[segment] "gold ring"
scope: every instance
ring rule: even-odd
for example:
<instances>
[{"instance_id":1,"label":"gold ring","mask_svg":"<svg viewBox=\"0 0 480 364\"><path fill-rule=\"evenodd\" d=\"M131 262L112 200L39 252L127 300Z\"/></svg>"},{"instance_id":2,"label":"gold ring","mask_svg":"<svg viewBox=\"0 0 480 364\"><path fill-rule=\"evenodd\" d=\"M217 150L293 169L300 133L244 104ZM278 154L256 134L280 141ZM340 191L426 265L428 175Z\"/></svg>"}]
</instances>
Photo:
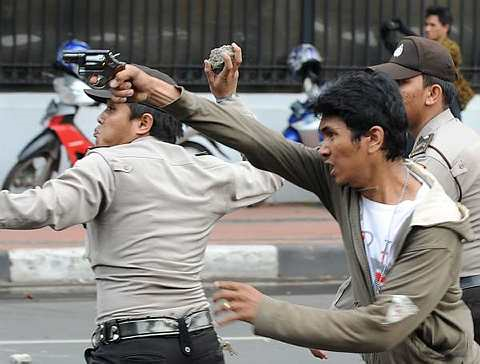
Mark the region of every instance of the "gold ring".
<instances>
[{"instance_id":1,"label":"gold ring","mask_svg":"<svg viewBox=\"0 0 480 364\"><path fill-rule=\"evenodd\" d=\"M231 308L231 306L229 302L228 301L224 301L226 302L223 302L223 307L228 310L232 309Z\"/></svg>"}]
</instances>

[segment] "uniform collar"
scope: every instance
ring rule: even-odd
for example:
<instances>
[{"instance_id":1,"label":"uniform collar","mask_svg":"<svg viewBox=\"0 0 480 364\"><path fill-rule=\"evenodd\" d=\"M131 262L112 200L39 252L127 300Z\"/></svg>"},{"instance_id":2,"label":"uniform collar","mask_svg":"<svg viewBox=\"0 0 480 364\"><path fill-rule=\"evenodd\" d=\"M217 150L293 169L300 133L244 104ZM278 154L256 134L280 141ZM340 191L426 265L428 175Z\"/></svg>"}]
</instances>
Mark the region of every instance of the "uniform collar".
<instances>
[{"instance_id":1,"label":"uniform collar","mask_svg":"<svg viewBox=\"0 0 480 364\"><path fill-rule=\"evenodd\" d=\"M423 128L420 132L416 139L416 143L421 137L425 137L428 135L433 133L439 128L455 118L451 112L450 109L447 109L442 112L429 121Z\"/></svg>"},{"instance_id":2,"label":"uniform collar","mask_svg":"<svg viewBox=\"0 0 480 364\"><path fill-rule=\"evenodd\" d=\"M139 142L143 142L155 140L156 138L150 135L142 137L140 137L135 139L128 143L115 145L111 146L93 146L88 148L89 151L92 150L99 148L107 148L116 146L121 145L126 145L135 143Z\"/></svg>"},{"instance_id":3,"label":"uniform collar","mask_svg":"<svg viewBox=\"0 0 480 364\"><path fill-rule=\"evenodd\" d=\"M150 135L146 135L148 136L143 136L135 139L130 142L131 143L144 142L157 139Z\"/></svg>"}]
</instances>

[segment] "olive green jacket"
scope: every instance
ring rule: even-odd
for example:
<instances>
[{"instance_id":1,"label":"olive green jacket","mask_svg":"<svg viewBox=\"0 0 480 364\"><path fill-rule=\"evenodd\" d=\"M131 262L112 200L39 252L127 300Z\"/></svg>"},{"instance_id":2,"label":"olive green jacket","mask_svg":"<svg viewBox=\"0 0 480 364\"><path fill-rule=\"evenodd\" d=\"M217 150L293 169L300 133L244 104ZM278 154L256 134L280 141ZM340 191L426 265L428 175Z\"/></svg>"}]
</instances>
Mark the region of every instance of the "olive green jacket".
<instances>
[{"instance_id":1,"label":"olive green jacket","mask_svg":"<svg viewBox=\"0 0 480 364\"><path fill-rule=\"evenodd\" d=\"M462 301L459 280L461 257L461 239L470 235L467 210L450 199L433 176L416 164L406 163L411 172L429 185L430 191L398 233L396 240L395 262L388 275L382 294L376 296L372 287L367 258L361 237L359 211L359 193L350 187L337 185L317 149L291 142L257 122L254 116L236 99L218 104L183 90L181 97L169 105L165 109L194 128L243 153L256 167L276 173L303 188L315 193L337 221L341 229L355 301L355 309L335 311L306 307L266 298L261 303L254 324L256 333L296 345L336 351L368 353L363 356L367 363L397 364L426 363L480 363L479 347L474 343L471 314Z\"/></svg>"}]
</instances>

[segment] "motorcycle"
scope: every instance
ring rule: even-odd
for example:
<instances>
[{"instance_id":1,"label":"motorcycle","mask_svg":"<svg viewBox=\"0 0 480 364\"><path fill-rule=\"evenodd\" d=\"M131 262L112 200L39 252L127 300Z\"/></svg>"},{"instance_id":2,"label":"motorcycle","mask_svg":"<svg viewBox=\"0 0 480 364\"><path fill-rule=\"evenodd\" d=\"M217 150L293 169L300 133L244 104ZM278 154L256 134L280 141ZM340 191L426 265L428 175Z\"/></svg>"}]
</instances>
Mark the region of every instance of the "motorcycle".
<instances>
[{"instance_id":1,"label":"motorcycle","mask_svg":"<svg viewBox=\"0 0 480 364\"><path fill-rule=\"evenodd\" d=\"M41 124L45 124L45 128L24 147L19 154L16 162L7 174L2 187L16 193L41 185L58 174L62 158L62 148L65 152L71 165L84 156L93 144L84 135L74 122L79 107L86 106L90 107L98 105L84 94L83 90L88 87L85 83L69 74L65 74L59 77L50 76L54 78L53 87L58 96L58 100L52 99L48 105L45 112L40 121Z\"/></svg>"},{"instance_id":2,"label":"motorcycle","mask_svg":"<svg viewBox=\"0 0 480 364\"><path fill-rule=\"evenodd\" d=\"M65 49L74 50L78 49L83 50L89 48L87 44L78 40L71 40L64 43L59 49L55 68L59 73L46 75L53 79L53 87L57 97L50 101L40 121L46 127L26 145L20 152L14 165L6 175L2 187L15 193L20 193L27 189L42 185L47 181L60 173L67 166L73 165L86 154L93 144L82 132L75 122L79 115L85 113L86 109L92 109L86 113L90 119L94 115L98 115L103 107L85 94L84 90L90 88L69 66L61 62L61 55ZM197 132L192 128L184 126L184 136L177 142L194 154L210 154L225 160L233 160L232 156L225 152L226 148L213 140Z\"/></svg>"},{"instance_id":3,"label":"motorcycle","mask_svg":"<svg viewBox=\"0 0 480 364\"><path fill-rule=\"evenodd\" d=\"M294 76L302 81L303 91L307 99L294 101L290 106L292 112L288 119L288 127L282 132L286 139L301 143L311 147L317 147L322 140L322 137L319 131L320 119L314 112L314 107L315 101L325 90L329 86L329 82L323 83L320 80L320 75L322 59L316 48L310 44L301 44L293 49L290 53L288 57L287 63Z\"/></svg>"}]
</instances>

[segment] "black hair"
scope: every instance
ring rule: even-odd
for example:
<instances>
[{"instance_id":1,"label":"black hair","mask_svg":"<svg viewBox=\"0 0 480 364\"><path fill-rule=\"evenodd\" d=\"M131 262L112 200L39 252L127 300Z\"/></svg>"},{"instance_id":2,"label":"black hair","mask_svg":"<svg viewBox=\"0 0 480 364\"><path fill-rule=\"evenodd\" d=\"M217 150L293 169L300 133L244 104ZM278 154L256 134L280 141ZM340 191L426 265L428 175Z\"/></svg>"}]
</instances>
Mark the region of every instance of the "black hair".
<instances>
[{"instance_id":1,"label":"black hair","mask_svg":"<svg viewBox=\"0 0 480 364\"><path fill-rule=\"evenodd\" d=\"M142 116L143 114L148 113L152 115L153 119L153 123L150 131L150 135L162 141L174 144L183 134L183 129L181 123L174 117L170 114L161 110L137 103L128 103L129 108L131 113L130 118L131 120Z\"/></svg>"},{"instance_id":2,"label":"black hair","mask_svg":"<svg viewBox=\"0 0 480 364\"><path fill-rule=\"evenodd\" d=\"M445 109L450 108L453 114L456 118L461 119L461 110L459 102L458 94L456 86L452 82L446 81L436 77L426 74L422 74L423 80L423 87L425 88L431 86L435 84L439 85L442 89L443 101L443 108Z\"/></svg>"},{"instance_id":3,"label":"black hair","mask_svg":"<svg viewBox=\"0 0 480 364\"><path fill-rule=\"evenodd\" d=\"M325 117L335 116L341 118L352 132L353 140L357 141L373 127L378 126L384 130L384 139L383 148L387 160L395 160L403 156L406 146L406 137L408 125L405 111L397 83L381 72L361 71L343 75L318 98L315 105L315 111Z\"/></svg>"},{"instance_id":4,"label":"black hair","mask_svg":"<svg viewBox=\"0 0 480 364\"><path fill-rule=\"evenodd\" d=\"M453 18L449 8L447 7L434 5L427 8L425 14L425 18L431 16L438 16L440 23L444 26L448 25L452 25L453 21Z\"/></svg>"}]
</instances>

